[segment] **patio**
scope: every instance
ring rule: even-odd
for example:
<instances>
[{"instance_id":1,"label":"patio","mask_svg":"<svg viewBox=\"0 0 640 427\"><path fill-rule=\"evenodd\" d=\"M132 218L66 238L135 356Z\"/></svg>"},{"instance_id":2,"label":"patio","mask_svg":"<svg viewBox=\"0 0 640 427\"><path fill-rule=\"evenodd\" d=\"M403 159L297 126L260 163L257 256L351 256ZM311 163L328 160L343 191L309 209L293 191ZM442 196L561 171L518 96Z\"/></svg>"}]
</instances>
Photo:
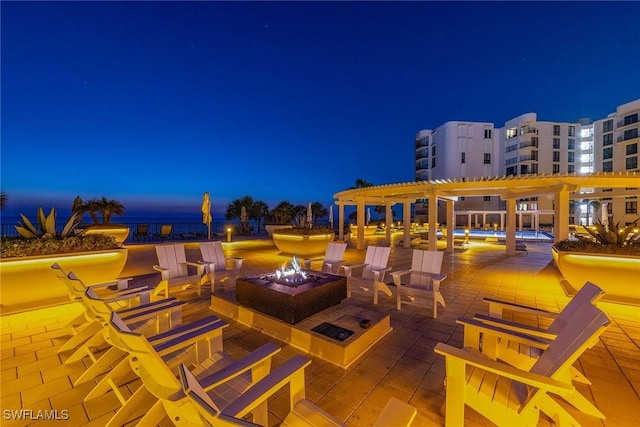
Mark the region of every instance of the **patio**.
<instances>
[{"instance_id":1,"label":"patio","mask_svg":"<svg viewBox=\"0 0 640 427\"><path fill-rule=\"evenodd\" d=\"M306 373L306 397L351 426L370 426L388 399L394 396L415 406L419 411L413 426L444 425L444 360L432 351L438 341L461 347L463 329L454 322L459 317L488 312L482 297L489 296L556 311L561 309L568 301L559 283L561 277L552 263L549 243L530 243L528 254L505 256L504 247L473 241L468 250L445 254L443 269L448 275L442 291L448 306L436 320L432 319L430 307L395 310L395 300L382 297L379 305L369 307L390 315L393 331L349 369L344 370L314 357ZM72 383L85 368L80 362L72 367L63 364L66 355L58 356L57 349L65 340L58 337L65 322L83 310L76 303L0 317L2 332L1 363L1 394L4 426L45 425L103 426L120 404L111 393L83 403L93 383L73 388ZM581 393L594 402L607 418L603 421L571 411L584 426L620 426L640 424L640 415L634 408L640 407L640 308L636 307L599 303L613 321L596 346L582 354L577 366L592 382L591 386L579 386ZM274 269L284 261L270 240L246 240L225 244L228 254L245 258L242 274L255 274ZM155 285L159 280L150 267L156 263L153 245L130 246L129 260L121 276L136 276L135 281ZM225 349L237 358L273 339L233 322L224 332ZM178 297L190 299L183 316L186 322L209 315L210 294L207 287L199 299L193 290L179 293ZM29 409L35 417L37 410L57 410L62 420L10 420L12 410ZM394 239L389 264L396 270L410 267L411 249L401 247ZM277 425L288 410L285 396L281 393L270 401L270 425ZM472 410L466 409L465 424L483 426L491 424ZM284 344L274 361L276 366L300 351ZM365 254L350 244L344 256L347 263L361 261ZM186 243L188 260L199 260L198 243ZM537 318L520 318L515 320L537 326ZM366 243L374 244L384 237L370 237ZM543 416L539 425L552 425L551 421ZM141 385L137 379L127 387L134 389ZM371 304L358 296L357 304Z\"/></svg>"}]
</instances>

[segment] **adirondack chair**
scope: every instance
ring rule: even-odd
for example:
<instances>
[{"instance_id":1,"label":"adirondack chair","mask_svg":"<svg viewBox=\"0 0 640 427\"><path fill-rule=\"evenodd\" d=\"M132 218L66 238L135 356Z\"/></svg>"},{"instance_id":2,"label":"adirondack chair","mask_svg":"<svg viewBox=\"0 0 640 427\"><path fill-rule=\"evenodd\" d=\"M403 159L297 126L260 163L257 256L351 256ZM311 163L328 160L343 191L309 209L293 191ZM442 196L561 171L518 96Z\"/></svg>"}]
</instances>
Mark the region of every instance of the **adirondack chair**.
<instances>
[{"instance_id":1,"label":"adirondack chair","mask_svg":"<svg viewBox=\"0 0 640 427\"><path fill-rule=\"evenodd\" d=\"M535 308L488 298L483 299L490 304L489 312L493 314L488 316L476 314L473 319L458 318L457 323L464 326L464 346L478 349L482 348L482 352L490 358L500 360L522 369L529 370L543 351L549 341L555 339L560 331L568 325L574 314L587 304L595 304L604 296L604 291L593 283L587 282L568 303L560 313L555 313ZM554 319L546 329L516 323L502 318L502 311L505 307L517 313L524 313L542 317L549 317ZM590 384L589 380L575 368L571 366L573 380L584 383ZM539 338L541 342L534 340L530 346L522 338L522 334ZM487 325L501 329L499 334L491 329L487 329Z\"/></svg>"},{"instance_id":2,"label":"adirondack chair","mask_svg":"<svg viewBox=\"0 0 640 427\"><path fill-rule=\"evenodd\" d=\"M93 289L88 287L83 298L83 302L88 316L101 325L102 329L84 343L72 354L65 360L65 364L71 364L89 357L91 364L74 382L74 387L89 381L106 371L120 361L126 355L121 350L110 345L105 338L104 333L113 310L105 301L97 297ZM158 335L166 329L179 328L182 322L182 316L181 307L187 303L173 298L168 298L139 306L122 309L115 311L131 329L149 336ZM71 271L69 275L69 281L79 281ZM166 318L166 323L162 320Z\"/></svg>"},{"instance_id":3,"label":"adirondack chair","mask_svg":"<svg viewBox=\"0 0 640 427\"><path fill-rule=\"evenodd\" d=\"M378 292L383 292L388 296L392 295L390 288L384 282L385 273L391 270L391 267L387 267L387 264L390 252L390 247L386 247L368 246L365 257L364 263L345 265L341 265L347 278L347 297L351 296L352 289L357 286L359 290L366 292L373 290L373 298L374 304L378 304ZM354 269L362 267L362 272L360 277L354 276Z\"/></svg>"},{"instance_id":4,"label":"adirondack chair","mask_svg":"<svg viewBox=\"0 0 640 427\"><path fill-rule=\"evenodd\" d=\"M123 400L123 405L106 426L121 426L139 413L141 406L151 406L137 422L137 425L147 426L156 425L166 417L163 400L182 402L185 396L181 394L181 384L177 377L179 362L186 369L184 353L175 358L176 350L185 350L185 345L196 345L201 336L201 330L193 330L181 335L147 338L129 330L117 315L113 313L109 328L109 337L114 344L129 354L127 364L142 381L142 386L135 390L129 399ZM222 350L222 341L221 336L211 348L208 357L194 366L193 373L204 386L207 391L215 395L222 402L231 401L251 385L266 375L270 371L272 357L280 351L279 347L271 343L266 344L240 359L235 360ZM214 325L209 325L208 329L220 330Z\"/></svg>"},{"instance_id":5,"label":"adirondack chair","mask_svg":"<svg viewBox=\"0 0 640 427\"><path fill-rule=\"evenodd\" d=\"M178 405L165 399L165 405L178 426L213 425L219 427L242 426L268 426L267 411L267 400L282 388L288 385L290 409L281 426L288 427L329 427L333 426L342 427L346 425L305 398L305 389L304 368L312 362L302 356L296 355L270 373L225 407L220 407L215 401L215 396L212 396L184 365L179 368L183 391L189 400L187 404ZM418 412L415 408L393 397L387 404L373 427L409 427ZM254 415L251 423L243 419L250 414Z\"/></svg>"},{"instance_id":6,"label":"adirondack chair","mask_svg":"<svg viewBox=\"0 0 640 427\"><path fill-rule=\"evenodd\" d=\"M158 245L155 247L159 264L152 267L161 273L162 279L155 289L154 294L156 296L164 292L165 298L169 298L169 292L170 288L178 286L185 290L189 285L194 284L199 287L206 281L204 265L186 261L186 257L184 244L176 244L172 245ZM195 275L190 275L188 269L188 265L193 267L197 270Z\"/></svg>"},{"instance_id":7,"label":"adirondack chair","mask_svg":"<svg viewBox=\"0 0 640 427\"><path fill-rule=\"evenodd\" d=\"M133 306L137 301L140 305L149 303L151 290L147 287L127 288L129 279L122 279L100 284L91 285L90 287L95 290L96 294L114 309L118 309L128 306ZM86 309L73 319L66 325L64 330L70 330L72 337L58 349L58 353L62 353L77 348L101 330L101 326L95 322L94 316L87 316ZM84 294L89 287L80 281L75 281L69 280L68 275L59 264L55 263L51 267L54 271L58 279L62 281L67 289L71 301L82 303L82 298ZM114 287L117 289L109 289Z\"/></svg>"},{"instance_id":8,"label":"adirondack chair","mask_svg":"<svg viewBox=\"0 0 640 427\"><path fill-rule=\"evenodd\" d=\"M134 238L140 240L145 239L145 240L149 238L150 237L149 232L149 225L147 224L138 224L135 232L133 235Z\"/></svg>"},{"instance_id":9,"label":"adirondack chair","mask_svg":"<svg viewBox=\"0 0 640 427\"><path fill-rule=\"evenodd\" d=\"M348 244L339 242L330 242L325 253L324 257L306 258L303 259L305 269L311 269L311 262L322 261L322 265L320 271L333 274L337 274L340 267L342 265L344 253Z\"/></svg>"},{"instance_id":10,"label":"adirondack chair","mask_svg":"<svg viewBox=\"0 0 640 427\"><path fill-rule=\"evenodd\" d=\"M207 278L211 285L211 291L213 294L216 277L225 280L232 277L236 277L242 266L243 258L233 257L226 257L223 250L222 245L220 241L215 241L211 242L199 242L200 249L203 260L198 263L204 266L205 271L208 276ZM198 285L198 295L201 295L201 289L203 284L202 280ZM233 267L229 266L230 263Z\"/></svg>"},{"instance_id":11,"label":"adirondack chair","mask_svg":"<svg viewBox=\"0 0 640 427\"><path fill-rule=\"evenodd\" d=\"M398 271L392 273L393 280L397 288L397 309L400 310L402 304L410 304L423 307L425 303L421 299L427 298L431 300L433 308L433 318L437 318L437 304L440 304L444 309L446 305L445 301L440 291L440 284L448 275L441 273L441 269L443 257L443 252L414 249L413 251L411 269ZM408 276L408 283L404 284L402 282L404 276Z\"/></svg>"},{"instance_id":12,"label":"adirondack chair","mask_svg":"<svg viewBox=\"0 0 640 427\"><path fill-rule=\"evenodd\" d=\"M557 395L584 413L601 418L605 416L576 390L569 375L570 367L582 354L589 345L602 334L610 322L607 316L595 306L588 304L573 315L569 323L548 346L529 371L519 369L504 363L487 358L473 349L459 349L439 342L433 350L438 354L445 356L446 376L446 426L460 426L464 424L464 406L468 405L497 425L511 425L536 426L541 411L553 419L560 425L580 425L573 416L554 399L553 395Z\"/></svg>"}]
</instances>

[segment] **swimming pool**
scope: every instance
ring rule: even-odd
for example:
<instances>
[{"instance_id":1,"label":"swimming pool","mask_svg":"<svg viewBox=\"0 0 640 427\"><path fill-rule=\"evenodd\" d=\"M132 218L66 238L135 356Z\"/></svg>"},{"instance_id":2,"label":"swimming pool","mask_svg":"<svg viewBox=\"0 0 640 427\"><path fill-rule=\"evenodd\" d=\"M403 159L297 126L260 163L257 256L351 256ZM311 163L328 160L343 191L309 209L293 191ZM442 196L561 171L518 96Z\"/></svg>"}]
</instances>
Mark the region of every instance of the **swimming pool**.
<instances>
[{"instance_id":1,"label":"swimming pool","mask_svg":"<svg viewBox=\"0 0 640 427\"><path fill-rule=\"evenodd\" d=\"M516 231L516 239L543 241L553 242L553 235L545 232L525 231ZM482 239L489 237L497 237L500 239L506 239L506 231L480 230L469 230L469 238ZM464 237L465 232L464 229L454 229L454 236Z\"/></svg>"}]
</instances>

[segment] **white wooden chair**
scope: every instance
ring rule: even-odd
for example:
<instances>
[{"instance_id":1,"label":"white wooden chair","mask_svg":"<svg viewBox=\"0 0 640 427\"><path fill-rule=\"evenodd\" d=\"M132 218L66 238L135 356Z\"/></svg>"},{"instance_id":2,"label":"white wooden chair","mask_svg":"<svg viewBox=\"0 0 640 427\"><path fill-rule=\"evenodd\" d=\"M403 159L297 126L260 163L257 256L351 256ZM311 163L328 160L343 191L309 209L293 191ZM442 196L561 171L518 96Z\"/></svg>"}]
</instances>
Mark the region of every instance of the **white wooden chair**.
<instances>
[{"instance_id":1,"label":"white wooden chair","mask_svg":"<svg viewBox=\"0 0 640 427\"><path fill-rule=\"evenodd\" d=\"M215 241L211 242L199 242L202 259L199 263L204 266L205 272L209 277L207 278L211 285L211 292L213 293L216 278L227 279L231 277L236 277L242 266L243 258L233 257L226 257L223 250L222 245L220 241ZM202 280L198 285L198 295L201 295L201 289L203 284Z\"/></svg>"},{"instance_id":2,"label":"white wooden chair","mask_svg":"<svg viewBox=\"0 0 640 427\"><path fill-rule=\"evenodd\" d=\"M448 275L441 273L441 269L443 257L443 252L413 249L411 269L393 272L392 276L397 289L397 309L400 310L402 304L408 304L417 305L423 307L425 304L424 298L429 299L433 307L433 318L437 318L437 305L440 304L444 309L446 305L445 301L440 291L440 284ZM408 278L403 279L406 275Z\"/></svg>"},{"instance_id":3,"label":"white wooden chair","mask_svg":"<svg viewBox=\"0 0 640 427\"><path fill-rule=\"evenodd\" d=\"M147 407L137 425L146 426L154 426L161 422L166 416L164 401L169 401L178 406L185 402L185 397L181 392L181 384L178 378L178 368L180 362L185 369L185 353L180 353L176 358L176 350L182 351L196 345L201 340L202 329L193 329L180 335L147 338L130 330L117 316L113 314L109 330L109 336L113 344L129 354L127 365L142 381L142 385L127 399L122 399L123 405L106 426L121 426L140 413L140 407ZM264 345L238 360L234 359L222 350L222 336L217 334L206 358L193 364L193 373L208 392L214 395L219 403L232 401L252 384L265 376L270 371L272 357L281 350L273 342ZM220 330L219 326L208 324L204 329L213 331Z\"/></svg>"},{"instance_id":4,"label":"white wooden chair","mask_svg":"<svg viewBox=\"0 0 640 427\"><path fill-rule=\"evenodd\" d=\"M190 285L195 283L199 288L206 279L204 265L186 261L186 257L184 244L175 244L171 245L158 245L155 247L159 264L152 267L161 273L161 280L154 292L155 296L160 295L163 291L166 299L169 297L169 289L173 287L179 286L184 289ZM196 270L196 275L189 274L188 266L193 266Z\"/></svg>"},{"instance_id":5,"label":"white wooden chair","mask_svg":"<svg viewBox=\"0 0 640 427\"><path fill-rule=\"evenodd\" d=\"M605 417L595 406L576 391L569 374L571 366L606 328L610 322L606 315L595 306L587 304L572 317L570 322L549 345L540 356L530 370L522 370L507 364L487 358L473 349L459 349L439 342L433 351L445 357L446 373L446 426L460 426L464 424L464 405L471 407L497 425L519 425L536 426L541 411L556 421L557 425L580 425L575 419L552 395L559 396L582 412L601 418Z\"/></svg>"},{"instance_id":6,"label":"white wooden chair","mask_svg":"<svg viewBox=\"0 0 640 427\"><path fill-rule=\"evenodd\" d=\"M320 271L332 274L337 274L339 269L342 264L345 250L346 250L347 243L339 242L330 242L327 247L324 257L307 258L303 259L305 269L310 270L312 262L322 261L322 265Z\"/></svg>"},{"instance_id":7,"label":"white wooden chair","mask_svg":"<svg viewBox=\"0 0 640 427\"><path fill-rule=\"evenodd\" d=\"M503 361L521 369L529 370L549 343L568 325L574 314L581 310L584 305L597 303L604 296L604 291L593 283L587 282L568 303L561 312L557 313L485 297L484 301L489 303L490 316L477 314L471 319L458 318L457 323L464 326L464 346L479 349L490 358ZM502 317L504 309L517 313L553 319L547 328L541 328L513 322ZM589 380L580 372L572 366L572 376L574 381L590 384ZM530 341L523 339L523 334L540 339ZM496 327L490 329L486 326Z\"/></svg>"},{"instance_id":8,"label":"white wooden chair","mask_svg":"<svg viewBox=\"0 0 640 427\"><path fill-rule=\"evenodd\" d=\"M129 278L88 286L79 280L69 280L68 275L59 264L55 263L51 267L55 272L57 277L63 282L68 292L71 301L82 303L82 298L89 287L95 291L98 296L114 310L137 304L149 304L151 290L147 286L132 288L128 288ZM71 332L71 336L58 350L58 354L77 348L101 330L101 325L95 321L93 316L87 315L86 309L69 322L63 330Z\"/></svg>"},{"instance_id":9,"label":"white wooden chair","mask_svg":"<svg viewBox=\"0 0 640 427\"><path fill-rule=\"evenodd\" d=\"M332 427L346 427L346 425L305 398L305 389L304 368L312 362L298 354L270 373L225 407L220 407L215 401L215 396L211 395L186 367L181 366L180 373L184 393L190 401L178 407L172 402L165 401L174 420L179 419L178 426L213 425L219 427L242 426L268 426L267 400L283 387L288 386L290 411L286 416L281 426L286 427ZM393 397L382 411L373 427L409 427L418 412L415 408ZM251 423L243 419L249 414L253 416Z\"/></svg>"},{"instance_id":10,"label":"white wooden chair","mask_svg":"<svg viewBox=\"0 0 640 427\"><path fill-rule=\"evenodd\" d=\"M387 267L388 260L390 253L390 247L386 247L368 246L367 249L364 262L356 264L342 265L344 271L347 278L347 297L351 297L352 290L356 285L359 290L366 292L373 291L373 298L374 304L378 304L378 292L383 292L388 296L392 295L390 288L384 283L384 279L386 272L390 271L392 267ZM354 269L362 267L362 272L360 277L354 276Z\"/></svg>"}]
</instances>

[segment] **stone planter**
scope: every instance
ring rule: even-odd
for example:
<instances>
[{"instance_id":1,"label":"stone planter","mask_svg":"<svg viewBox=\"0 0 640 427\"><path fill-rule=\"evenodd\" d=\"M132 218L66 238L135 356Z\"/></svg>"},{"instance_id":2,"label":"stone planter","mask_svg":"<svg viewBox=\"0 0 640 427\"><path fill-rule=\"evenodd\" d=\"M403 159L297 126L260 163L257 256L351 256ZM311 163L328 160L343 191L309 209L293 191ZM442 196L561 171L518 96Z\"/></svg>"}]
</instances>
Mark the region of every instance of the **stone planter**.
<instances>
[{"instance_id":1,"label":"stone planter","mask_svg":"<svg viewBox=\"0 0 640 427\"><path fill-rule=\"evenodd\" d=\"M308 257L312 255L317 255L325 253L329 243L333 241L335 237L335 233L312 234L307 235L276 233L274 232L272 235L273 240L277 248L282 252L286 254L295 255L301 257Z\"/></svg>"},{"instance_id":2,"label":"stone planter","mask_svg":"<svg viewBox=\"0 0 640 427\"><path fill-rule=\"evenodd\" d=\"M603 300L607 301L624 303L636 305L640 305L640 286L638 282L638 276L640 272L640 257L630 256L574 252L558 251L555 247L551 247L553 258L556 265L571 288L576 291L582 287L586 281L590 281L604 290L605 294Z\"/></svg>"},{"instance_id":3,"label":"stone planter","mask_svg":"<svg viewBox=\"0 0 640 427\"><path fill-rule=\"evenodd\" d=\"M126 226L120 225L98 225L94 226L90 226L85 229L85 235L98 234L102 234L114 237L118 243L123 243L127 238L130 232L130 228Z\"/></svg>"},{"instance_id":4,"label":"stone planter","mask_svg":"<svg viewBox=\"0 0 640 427\"><path fill-rule=\"evenodd\" d=\"M365 236L369 236L373 235L377 231L378 227L377 225L365 225L364 228L364 234ZM358 231L358 229L357 225L350 224L350 232L355 235L357 235Z\"/></svg>"},{"instance_id":5,"label":"stone planter","mask_svg":"<svg viewBox=\"0 0 640 427\"><path fill-rule=\"evenodd\" d=\"M0 260L0 303L3 314L28 310L64 303L69 301L67 289L57 277L55 271L50 268L52 264L57 263L67 272L74 271L83 282L88 285L107 282L113 280L119 276L126 262L128 253L127 249L113 249L101 251L13 258L4 258Z\"/></svg>"},{"instance_id":6,"label":"stone planter","mask_svg":"<svg viewBox=\"0 0 640 427\"><path fill-rule=\"evenodd\" d=\"M289 229L294 227L290 224L265 224L265 229L270 236L272 235L275 230L282 229Z\"/></svg>"}]
</instances>

